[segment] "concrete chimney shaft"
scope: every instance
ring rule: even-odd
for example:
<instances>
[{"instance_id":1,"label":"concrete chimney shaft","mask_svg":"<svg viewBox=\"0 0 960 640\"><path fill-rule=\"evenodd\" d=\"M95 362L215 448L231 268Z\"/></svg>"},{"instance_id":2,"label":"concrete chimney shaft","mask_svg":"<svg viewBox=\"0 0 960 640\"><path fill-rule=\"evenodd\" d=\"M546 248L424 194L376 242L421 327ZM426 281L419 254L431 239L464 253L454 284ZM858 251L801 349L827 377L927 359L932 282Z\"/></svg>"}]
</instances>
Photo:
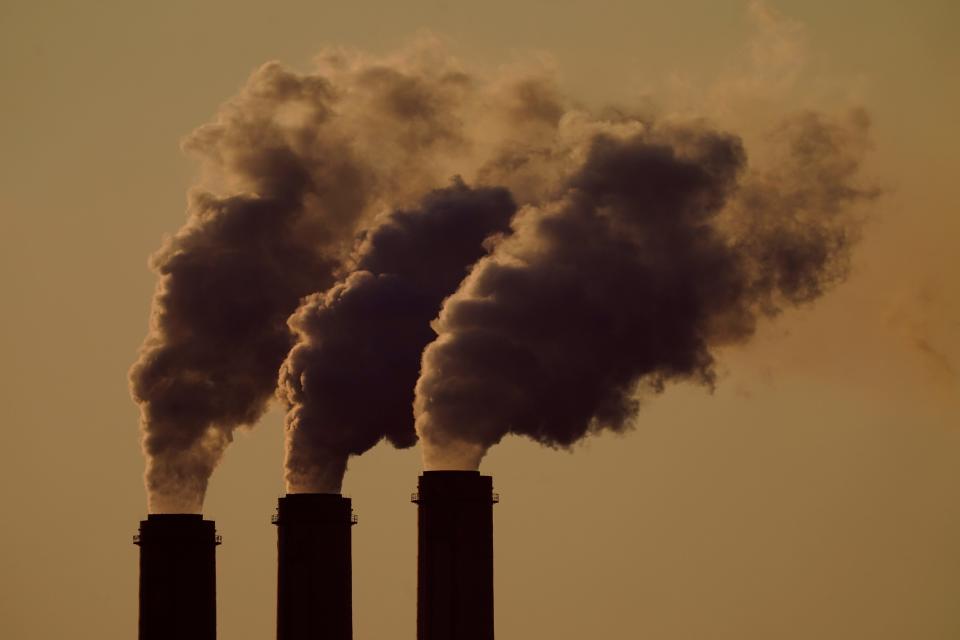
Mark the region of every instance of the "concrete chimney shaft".
<instances>
[{"instance_id":1,"label":"concrete chimney shaft","mask_svg":"<svg viewBox=\"0 0 960 640\"><path fill-rule=\"evenodd\" d=\"M200 514L150 514L140 525L139 534L134 537L134 543L140 547L139 626L139 640L216 640L216 573L215 550L220 541L213 521L204 520Z\"/></svg>"},{"instance_id":2,"label":"concrete chimney shaft","mask_svg":"<svg viewBox=\"0 0 960 640\"><path fill-rule=\"evenodd\" d=\"M493 553L492 506L499 498L492 492L492 478L475 471L425 471L419 479L419 490L412 498L418 505L418 597L417 640L494 640Z\"/></svg>"},{"instance_id":3,"label":"concrete chimney shaft","mask_svg":"<svg viewBox=\"0 0 960 640\"><path fill-rule=\"evenodd\" d=\"M352 583L351 526L356 523L351 506L351 500L338 494L289 494L279 499L277 513L273 520L278 529L277 640L352 640Z\"/></svg>"}]
</instances>

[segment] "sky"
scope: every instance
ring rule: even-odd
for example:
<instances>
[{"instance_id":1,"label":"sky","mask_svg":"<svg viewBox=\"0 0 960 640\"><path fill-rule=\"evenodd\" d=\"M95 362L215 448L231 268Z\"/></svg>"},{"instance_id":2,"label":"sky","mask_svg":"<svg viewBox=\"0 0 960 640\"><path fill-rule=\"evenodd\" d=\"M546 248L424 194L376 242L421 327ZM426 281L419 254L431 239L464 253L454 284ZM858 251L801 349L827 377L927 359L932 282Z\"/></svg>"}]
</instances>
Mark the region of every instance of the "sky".
<instances>
[{"instance_id":1,"label":"sky","mask_svg":"<svg viewBox=\"0 0 960 640\"><path fill-rule=\"evenodd\" d=\"M870 210L848 281L820 301L764 324L752 344L723 351L716 391L681 385L644 398L634 429L624 435L603 434L565 453L509 438L482 462L502 497L494 512L497 638L807 639L946 639L960 636L960 287L960 187L958 53L954 30L960 8L948 1L747 2L694 0L670 2L368 2L6 2L0 6L0 141L0 202L3 224L0 394L5 415L0 450L0 636L27 640L54 637L129 638L137 625L137 549L130 540L146 510L136 408L129 396L126 375L145 333L154 280L146 259L185 220L186 194L199 169L179 148L183 136L210 119L256 67L271 59L305 71L320 48L340 44L382 54L429 32L471 66L491 69L533 61L553 68L569 92L588 105L639 105L659 112L701 115L757 140L768 121L800 108L838 112L861 105L872 116L874 148L865 169L884 194ZM282 489L282 413L274 409L253 429L240 433L210 483L205 510L225 539L218 551L219 637L242 640L274 635L276 541L270 518ZM420 470L419 452L381 446L351 464L344 487L361 519L354 531L354 620L357 640L415 635L416 511L408 499Z\"/></svg>"}]
</instances>

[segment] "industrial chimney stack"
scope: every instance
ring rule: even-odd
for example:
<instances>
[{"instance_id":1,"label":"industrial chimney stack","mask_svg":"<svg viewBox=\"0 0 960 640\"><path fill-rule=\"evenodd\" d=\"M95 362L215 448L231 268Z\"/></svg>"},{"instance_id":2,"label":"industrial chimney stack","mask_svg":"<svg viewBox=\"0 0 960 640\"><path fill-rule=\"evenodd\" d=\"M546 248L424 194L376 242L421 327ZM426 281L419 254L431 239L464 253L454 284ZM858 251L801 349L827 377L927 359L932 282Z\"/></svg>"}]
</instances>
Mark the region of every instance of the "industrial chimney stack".
<instances>
[{"instance_id":1,"label":"industrial chimney stack","mask_svg":"<svg viewBox=\"0 0 960 640\"><path fill-rule=\"evenodd\" d=\"M214 521L203 519L201 514L151 514L140 523L139 534L134 537L134 543L140 547L139 628L139 640L216 640L216 574L215 549L220 543L220 536L216 534Z\"/></svg>"},{"instance_id":2,"label":"industrial chimney stack","mask_svg":"<svg viewBox=\"0 0 960 640\"><path fill-rule=\"evenodd\" d=\"M278 573L277 640L352 640L352 595L351 526L357 523L349 499L337 494L287 494L279 499L273 522L278 528Z\"/></svg>"},{"instance_id":3,"label":"industrial chimney stack","mask_svg":"<svg viewBox=\"0 0 960 640\"><path fill-rule=\"evenodd\" d=\"M494 640L493 551L492 505L499 500L492 490L492 478L475 471L426 471L419 478L419 492L413 495L413 502L418 503L418 597L417 640Z\"/></svg>"}]
</instances>

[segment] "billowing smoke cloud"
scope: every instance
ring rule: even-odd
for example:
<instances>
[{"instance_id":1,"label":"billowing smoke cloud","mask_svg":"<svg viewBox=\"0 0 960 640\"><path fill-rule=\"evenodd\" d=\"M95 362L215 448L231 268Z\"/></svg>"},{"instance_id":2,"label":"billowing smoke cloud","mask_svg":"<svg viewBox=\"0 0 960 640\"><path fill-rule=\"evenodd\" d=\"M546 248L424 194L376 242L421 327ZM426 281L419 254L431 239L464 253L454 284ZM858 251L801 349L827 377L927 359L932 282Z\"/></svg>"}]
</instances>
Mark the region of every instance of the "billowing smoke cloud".
<instances>
[{"instance_id":1,"label":"billowing smoke cloud","mask_svg":"<svg viewBox=\"0 0 960 640\"><path fill-rule=\"evenodd\" d=\"M201 158L205 182L190 195L188 223L166 242L150 263L160 276L153 303L150 332L131 371L131 392L140 405L150 512L199 511L211 472L236 428L256 422L276 389L277 372L294 340L286 324L303 297L333 285L358 236L381 209L414 201L450 177L441 159L464 152L467 146L459 114L472 92L470 79L448 58L435 55L428 47L416 47L400 55L381 60L336 51L324 53L314 74L295 74L271 62L255 72L237 97L224 105L214 122L197 129L183 146Z\"/></svg>"},{"instance_id":2,"label":"billowing smoke cloud","mask_svg":"<svg viewBox=\"0 0 960 640\"><path fill-rule=\"evenodd\" d=\"M566 447L594 431L627 429L638 410L637 385L661 389L672 380L692 380L712 387L715 381L715 348L750 338L760 317L774 315L787 306L809 303L845 276L858 225L851 206L874 194L855 185L869 123L859 111L842 124L808 113L789 120L773 135L780 148L764 167L747 168L746 153L738 137L697 125L638 126L636 132L594 134L581 167L562 182L553 201L523 209L513 222L513 234L500 240L492 253L477 264L455 295L447 299L434 326L438 336L425 352L414 404L427 468L476 468L487 449L509 433L523 435L550 446Z\"/></svg>"},{"instance_id":3,"label":"billowing smoke cloud","mask_svg":"<svg viewBox=\"0 0 960 640\"><path fill-rule=\"evenodd\" d=\"M395 55L380 58L339 50L324 51L310 74L293 73L272 62L260 68L215 119L189 136L184 147L201 158L202 182L189 196L189 220L152 259L159 276L149 333L131 373L131 390L141 409L150 511L200 511L209 477L238 427L255 424L276 392L288 404L288 485L292 491L337 490L349 455L362 453L384 437L399 447L414 442L409 406L422 349L430 340L416 387L415 418L431 465L475 466L487 447L512 431L555 446L567 446L593 429L625 429L636 409L635 386L689 378L712 384L715 346L748 338L758 318L813 299L844 277L849 246L855 235L850 206L870 195L855 185L868 124L862 115L842 125L811 114L794 118L775 134L783 152L747 168L739 139L698 125L661 125L614 110L598 114L576 106L541 69L502 69L492 75L469 73L434 42L419 43ZM444 188L454 174L467 181ZM483 258L461 286L471 262ZM443 298L454 292L431 327Z\"/></svg>"},{"instance_id":4,"label":"billowing smoke cloud","mask_svg":"<svg viewBox=\"0 0 960 640\"><path fill-rule=\"evenodd\" d=\"M289 492L339 491L349 455L360 455L385 437L397 447L411 446L416 440L411 406L423 348L434 338L429 321L437 315L443 298L454 292L470 266L485 253L484 240L493 234L506 232L516 208L508 191L499 188L471 189L458 180L452 186L429 193L418 209L396 211L367 235L360 248L355 271L328 291L310 296L289 321L299 340L281 369L279 395L287 404L287 486Z\"/></svg>"}]
</instances>

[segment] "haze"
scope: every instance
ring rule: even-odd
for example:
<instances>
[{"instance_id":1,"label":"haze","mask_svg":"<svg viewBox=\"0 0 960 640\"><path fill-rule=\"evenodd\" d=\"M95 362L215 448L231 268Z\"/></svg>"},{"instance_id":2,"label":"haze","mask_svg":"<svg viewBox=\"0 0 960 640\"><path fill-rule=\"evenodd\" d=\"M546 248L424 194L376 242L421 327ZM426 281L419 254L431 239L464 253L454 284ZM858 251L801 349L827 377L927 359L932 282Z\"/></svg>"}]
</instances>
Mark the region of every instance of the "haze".
<instances>
[{"instance_id":1,"label":"haze","mask_svg":"<svg viewBox=\"0 0 960 640\"><path fill-rule=\"evenodd\" d=\"M144 335L154 280L145 260L184 221L185 195L198 170L177 145L268 59L302 70L321 47L335 44L385 53L428 31L471 65L554 66L568 91L591 105L616 104L654 113L698 114L755 138L780 114L809 107L836 113L863 106L872 117L874 148L865 170L884 191L864 229L849 280L809 308L790 311L763 328L750 346L724 353L716 393L685 385L645 399L633 431L590 438L570 455L509 437L482 462L502 497L495 511L497 638L633 638L946 640L960 636L960 346L958 165L957 5L947 2L716 2L490 2L473 6L435 1L326 3L296 2L35 3L12 0L0 7L3 101L0 205L4 215L2 350L3 430L0 497L6 510L0 535L0 637L129 639L136 628L137 549L129 541L145 511L136 407L128 396L126 372ZM220 637L241 640L274 636L276 540L269 519L283 485L281 412L275 407L254 431L241 431L213 477L204 510L225 537L218 553ZM344 487L361 519L354 531L354 615L357 640L415 636L415 507L408 502L421 466L419 449L397 451L382 445L351 464Z\"/></svg>"}]
</instances>

